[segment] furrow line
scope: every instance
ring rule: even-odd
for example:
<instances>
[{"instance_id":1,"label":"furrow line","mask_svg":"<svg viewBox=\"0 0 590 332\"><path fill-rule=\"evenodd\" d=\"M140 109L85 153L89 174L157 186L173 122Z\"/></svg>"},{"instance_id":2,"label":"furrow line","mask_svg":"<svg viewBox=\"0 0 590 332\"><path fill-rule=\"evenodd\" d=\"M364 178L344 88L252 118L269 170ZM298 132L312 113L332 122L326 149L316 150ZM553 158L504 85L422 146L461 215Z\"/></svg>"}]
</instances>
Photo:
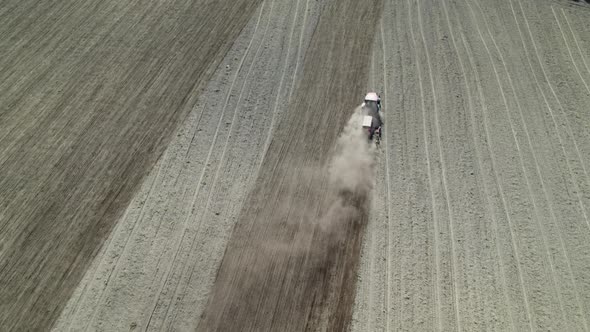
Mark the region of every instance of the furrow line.
<instances>
[{"instance_id":1,"label":"furrow line","mask_svg":"<svg viewBox=\"0 0 590 332\"><path fill-rule=\"evenodd\" d=\"M554 18L555 18L562 37L566 46L568 53L576 71L583 83L585 87L587 92L590 94L590 89L586 81L582 76L580 70L579 70L572 53L571 49L563 31L561 24L556 14L553 6L551 6L551 9L553 13Z\"/></svg>"},{"instance_id":2,"label":"furrow line","mask_svg":"<svg viewBox=\"0 0 590 332\"><path fill-rule=\"evenodd\" d=\"M304 33L305 31L308 13L309 4L309 0L306 0L306 6L305 6L303 22L302 27L302 31L299 38L299 43L294 72L291 88L288 99L287 100L287 104L289 104L292 96L292 94L295 89L295 84L300 63L300 53L303 47Z\"/></svg>"},{"instance_id":3,"label":"furrow line","mask_svg":"<svg viewBox=\"0 0 590 332\"><path fill-rule=\"evenodd\" d=\"M524 164L524 160L518 139L512 121L510 114L508 102L503 87L490 50L478 26L475 26L487 52L502 96L512 135L518 155L520 164L525 180L529 197L530 197L538 227L550 267L553 286L556 291L562 317L566 322L563 300L559 291L555 277L556 274L553 262L547 244L546 236L540 221L540 217L537 204L533 194L532 187ZM498 53L500 55L500 59L507 73L509 82L516 100L515 101L520 112L522 113L521 107L516 97L516 92L506 64L489 28L486 18L484 16L483 21ZM468 1L467 3L475 20L477 19L471 6ZM480 10L483 15L483 11L480 6ZM479 6L478 2L475 3Z\"/></svg>"},{"instance_id":4,"label":"furrow line","mask_svg":"<svg viewBox=\"0 0 590 332\"><path fill-rule=\"evenodd\" d=\"M477 87L478 93L482 102L482 109L485 137L486 135L487 149L488 153L492 162L492 167L494 175L494 180L501 199L503 211L508 223L512 250L513 250L515 254L516 266L526 311L526 317L528 321L530 331L534 331L533 326L532 317L529 304L520 262L520 256L516 242L513 228L514 226L508 210L508 206L500 180L493 151L491 145L492 141L489 132L489 123L487 115L488 111L485 97L483 93L484 88L481 85L481 80L476 68L477 68L475 61L467 45L468 45L463 32L461 32L461 39L467 52L470 63L474 69L474 73L476 77ZM498 235L498 223L495 218L495 223L496 235Z\"/></svg>"},{"instance_id":5,"label":"furrow line","mask_svg":"<svg viewBox=\"0 0 590 332\"><path fill-rule=\"evenodd\" d=\"M270 0L270 6L267 23L260 43L255 53L255 55L250 65L244 81L241 88L240 93L237 100L229 130L223 148L221 157L216 170L212 184L207 196L205 207L202 211L199 219L199 222L195 230L195 235L191 243L189 254L193 251L194 245L196 241L198 232L202 223L203 218L208 211L211 201L211 197L219 178L220 171L223 165L223 164L231 136L233 127L236 122L236 118L240 104L246 84L262 48L262 46L265 42L269 26L273 16L272 14L275 0ZM182 292L182 296L178 292L180 284L180 280L176 285L173 299L180 297L181 298L179 302L182 302L187 292ZM187 283L187 285L190 284L194 271L194 266L189 276ZM152 311L152 313L156 310L157 303L156 301ZM167 277L161 287L164 287L168 279ZM184 267L180 276L184 275L185 268ZM170 306L168 306L167 313L170 308ZM189 266L185 263L185 267Z\"/></svg>"},{"instance_id":6,"label":"furrow line","mask_svg":"<svg viewBox=\"0 0 590 332\"><path fill-rule=\"evenodd\" d=\"M150 198L153 197L152 193L154 188L160 177L162 169L162 163L159 164L158 170L154 179L150 186L146 200L146 201L142 206L139 214L133 223L131 232L125 240L123 247L123 252L117 257L114 268L109 274L99 297L98 304L94 306L93 313L84 330L88 332L95 320L99 309L103 307L105 299L105 292L112 277L116 277L118 274L121 267L121 258L126 255L129 247L129 241L134 235L145 214L145 207L149 205ZM117 222L117 228L125 218L127 216L128 208L127 208L122 219ZM105 250L101 260L101 264L105 256L107 251ZM118 233L112 233L113 236ZM74 322L73 318L71 323Z\"/></svg>"},{"instance_id":7,"label":"furrow line","mask_svg":"<svg viewBox=\"0 0 590 332\"><path fill-rule=\"evenodd\" d=\"M281 93L283 86L283 84L289 63L289 57L291 48L291 44L294 33L296 21L297 21L297 15L299 8L300 0L297 0L295 9L293 17L293 21L290 30L291 30L287 44L287 50L284 64L276 98L272 112L271 121L269 127L268 133L266 138L258 167L255 174L258 174L265 156L268 150L270 143L273 131L275 124L275 120L277 113L278 105L281 97ZM304 33L305 25L302 25L301 36ZM292 85L290 90L292 92ZM296 60L298 61L298 57ZM299 49L298 52L299 55Z\"/></svg>"},{"instance_id":8,"label":"furrow line","mask_svg":"<svg viewBox=\"0 0 590 332\"><path fill-rule=\"evenodd\" d=\"M458 331L461 331L461 322L459 312L460 311L459 302L458 284L457 259L455 251L455 240L453 226L453 216L450 204L450 198L448 190L448 186L446 177L446 168L442 150L441 133L438 111L437 98L435 90L435 84L432 72L431 63L426 40L425 38L422 20L422 14L420 6L420 1L417 1L419 25L428 66L430 82L433 98L433 104L435 120L436 137L440 161L441 165L442 179L445 197L445 204L447 209L449 220L450 241L451 245L452 275L453 290L455 306L455 317Z\"/></svg>"},{"instance_id":9,"label":"furrow line","mask_svg":"<svg viewBox=\"0 0 590 332\"><path fill-rule=\"evenodd\" d=\"M471 137L473 141L476 152L479 173L483 176L482 155L475 134L476 123L474 113L472 96L468 84L465 67L458 50L457 44L450 20L445 0L443 0L442 3L446 18L446 21L449 28L452 43L460 65L468 99L470 116L472 128L471 133ZM503 265L503 259L499 247L499 243L497 243L497 236L496 237L496 253L500 261L500 268L503 292L505 304L509 306L510 302L507 291L507 287L506 274ZM488 189L484 179L481 180L484 187L485 199L486 203L495 225L497 222L488 194ZM511 310L508 310L513 331L517 330L513 315ZM494 229L496 234L497 235L497 229Z\"/></svg>"},{"instance_id":10,"label":"furrow line","mask_svg":"<svg viewBox=\"0 0 590 332\"><path fill-rule=\"evenodd\" d=\"M177 242L174 256L172 257L172 261L167 270L164 279L166 282L170 273L173 268L180 250L181 245L184 241L184 240L188 226L188 221L192 214L196 201L201 189L204 176L218 138L221 126L233 89L246 58L249 54L253 42L257 34L260 22L266 4L266 0L261 7L259 15L250 41L239 64L229 89L214 135L214 139L213 139L209 149L208 154L198 181L197 186L193 194L190 207L187 210L182 225L182 229L180 238ZM152 316L164 286L165 282L159 287L158 294L152 307L152 311L145 327L146 331L150 324Z\"/></svg>"},{"instance_id":11,"label":"furrow line","mask_svg":"<svg viewBox=\"0 0 590 332\"><path fill-rule=\"evenodd\" d=\"M563 106L554 89L545 70L544 66L542 62L527 18L521 3L518 2L520 8L523 15L522 15L526 24L527 30L535 52L535 55L537 59L546 81L555 99L558 104L564 118L565 122L567 126L566 134L570 135L574 144L575 149L586 179L586 183L590 185L590 182L588 174L586 170L585 164L578 147L578 145L572 130L570 122L564 110ZM588 219L587 214L586 207L583 203L585 213L586 221L590 228L590 223L588 223ZM510 0L511 6L512 4L512 0ZM575 185L579 188L579 186Z\"/></svg>"},{"instance_id":12,"label":"furrow line","mask_svg":"<svg viewBox=\"0 0 590 332\"><path fill-rule=\"evenodd\" d=\"M390 323L391 299L391 289L392 285L391 278L391 264L392 260L391 253L391 208L391 194L390 177L389 150L388 133L384 134L385 156L386 172L387 210L387 244L386 248L387 252L386 267L386 294L387 298L386 303L387 306L386 311L386 331L391 331ZM387 91L388 87L386 61L386 46L384 36L384 32L383 19L381 19L380 26L382 49L382 53L383 59L382 63L383 69L383 106L386 110L387 102Z\"/></svg>"},{"instance_id":13,"label":"furrow line","mask_svg":"<svg viewBox=\"0 0 590 332\"><path fill-rule=\"evenodd\" d=\"M374 236L375 230L375 226L371 218L369 218L365 233L365 239L368 239L368 243L365 244L368 252L368 279L366 292L368 293L367 296L366 308L367 316L365 325L367 331L372 331L372 316L373 292L372 288L373 284L372 281L374 277L374 250L375 241ZM376 90L375 55L375 47L373 47L373 51L371 56L370 83L372 89ZM371 210L375 212L375 200L371 200Z\"/></svg>"},{"instance_id":14,"label":"furrow line","mask_svg":"<svg viewBox=\"0 0 590 332\"><path fill-rule=\"evenodd\" d=\"M552 219L556 225L559 224L553 209L553 205L548 195L544 182L537 157L533 147L528 128L522 110L521 106L516 97L516 90L509 71L503 56L490 31L487 21L484 16L484 21L488 28L488 32L502 61L519 110L520 120L523 125L528 145L532 155L536 170L536 174L540 180L541 187L545 199L548 205ZM572 283L576 289L575 295L580 311L581 316L584 320L584 324L585 330L588 330L588 324L585 316L582 311L583 306L582 306L577 289L578 288L573 277L574 273L571 265L571 261L568 256L561 230L561 227L557 227L560 241L560 245L566 259L571 278ZM554 276L556 275L552 256L546 243L546 231L544 231L537 212L537 219L539 227L545 247L546 253L550 263L551 270L553 274L553 279L554 285L557 290L557 283ZM533 200L534 205L534 200L531 187L525 172L525 175L529 189L529 194ZM563 300L558 291L562 314L564 313ZM476 3L482 12L483 15L483 10L482 10L478 1ZM521 164L524 172L524 165L521 158Z\"/></svg>"},{"instance_id":15,"label":"furrow line","mask_svg":"<svg viewBox=\"0 0 590 332\"><path fill-rule=\"evenodd\" d=\"M590 74L590 69L587 64L585 56L581 49L575 34L572 29L569 21L568 16L563 8L561 8L562 13L566 20L566 22L571 33L579 53L587 72Z\"/></svg>"},{"instance_id":16,"label":"furrow line","mask_svg":"<svg viewBox=\"0 0 590 332\"><path fill-rule=\"evenodd\" d=\"M587 215L586 210L581 198L579 189L574 176L561 135L552 109L540 84L531 62L529 53L524 40L524 35L523 35L511 0L510 0L511 8L519 33L530 69L535 79L536 85L539 90L548 109L557 134L560 146L564 156L571 180L577 189L576 192L581 211L587 226L590 231L590 222ZM544 73L543 67L537 52L537 59ZM577 145L573 136L572 138L577 151ZM544 75L550 87L551 86L545 73Z\"/></svg>"},{"instance_id":17,"label":"furrow line","mask_svg":"<svg viewBox=\"0 0 590 332\"><path fill-rule=\"evenodd\" d=\"M434 255L436 271L435 272L435 290L434 294L435 302L435 318L438 331L443 331L441 315L440 282L440 254L438 248L439 241L438 237L439 233L438 228L438 218L436 208L434 192L434 188L432 180L430 154L428 147L428 142L426 120L426 108L424 100L424 91L420 66L418 59L418 53L417 44L413 29L411 6L410 0L407 0L408 6L408 13L409 23L415 54L417 74L419 82L420 90L422 113L423 135L429 185L433 220L434 236Z\"/></svg>"}]
</instances>

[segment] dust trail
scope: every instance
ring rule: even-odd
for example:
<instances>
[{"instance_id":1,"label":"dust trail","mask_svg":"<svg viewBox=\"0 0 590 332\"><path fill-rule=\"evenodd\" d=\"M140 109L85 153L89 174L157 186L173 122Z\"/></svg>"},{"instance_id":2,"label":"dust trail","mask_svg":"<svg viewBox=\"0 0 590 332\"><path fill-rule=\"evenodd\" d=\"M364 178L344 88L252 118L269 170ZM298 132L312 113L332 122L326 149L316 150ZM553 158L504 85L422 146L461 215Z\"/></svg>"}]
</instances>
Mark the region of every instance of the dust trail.
<instances>
[{"instance_id":1,"label":"dust trail","mask_svg":"<svg viewBox=\"0 0 590 332\"><path fill-rule=\"evenodd\" d=\"M336 230L341 229L344 223L360 219L361 214L365 212L369 194L374 184L374 169L375 145L367 142L366 134L361 126L362 116L362 109L360 105L354 111L336 142L336 146L328 167L331 199L326 215L320 219L320 229L332 233Z\"/></svg>"},{"instance_id":2,"label":"dust trail","mask_svg":"<svg viewBox=\"0 0 590 332\"><path fill-rule=\"evenodd\" d=\"M337 140L327 166L328 194L326 203L322 205L322 213L326 213L319 219L318 231L315 235L316 245L311 247L308 255L314 263L308 266L309 271L314 271L318 275L326 274L324 281L319 283L323 290L318 304L323 308L322 313L313 325L322 330L339 331L346 330L352 314L351 310L355 295L355 287L361 239L368 219L370 193L374 183L375 146L367 141L367 137L361 125L363 113L360 106L355 109Z\"/></svg>"},{"instance_id":3,"label":"dust trail","mask_svg":"<svg viewBox=\"0 0 590 332\"><path fill-rule=\"evenodd\" d=\"M346 238L348 227L353 223L359 223L368 210L369 195L374 185L374 162L376 150L375 145L367 142L366 134L361 126L363 114L362 106L358 106L354 110L331 150L327 165L301 169L298 176L301 182L307 183L327 181L327 188L308 192L307 198L301 202L292 196L276 207L276 211L283 215L294 214L293 210L297 211L298 218L293 218L291 226L298 225L300 233L310 235L319 231L322 235L327 237L326 245L337 245ZM288 251L290 255L309 254L309 246L305 243L283 242L282 240L272 241L267 240L262 246L267 250L274 251ZM309 204L313 200L321 200L319 207ZM325 248L319 248L322 253Z\"/></svg>"},{"instance_id":4,"label":"dust trail","mask_svg":"<svg viewBox=\"0 0 590 332\"><path fill-rule=\"evenodd\" d=\"M246 198L227 247L205 310L199 321L198 330L235 331L287 331L318 330L339 331L346 330L351 318L361 240L368 217L368 192L373 183L361 180L371 177L371 158L365 159L367 148L360 146L361 128L357 128L348 112L359 96L365 93L372 39L382 6L382 0L366 0L360 8L353 0L329 0L323 5L318 23L305 54L303 74L298 82L292 99L278 124L250 194Z\"/></svg>"},{"instance_id":5,"label":"dust trail","mask_svg":"<svg viewBox=\"0 0 590 332\"><path fill-rule=\"evenodd\" d=\"M208 308L200 322L199 330L300 330L304 329L343 330L348 325L355 294L356 270L361 239L367 220L370 193L374 183L374 170L375 148L368 142L361 125L362 113L358 106L352 113L332 147L326 147L329 156L324 163L285 169L280 178L291 176L294 182L276 188L276 194L262 197L275 197L275 203L271 208L255 210L256 220L264 220L268 223L252 223L239 225L233 235L234 239L225 256ZM257 201L253 201L249 206L255 209Z\"/></svg>"},{"instance_id":6,"label":"dust trail","mask_svg":"<svg viewBox=\"0 0 590 332\"><path fill-rule=\"evenodd\" d=\"M366 134L361 126L362 116L360 105L355 110L342 132L336 143L336 148L330 164L329 171L331 183L339 190L345 190L366 195L372 189L374 178L373 173L374 157L375 149L374 144L367 143Z\"/></svg>"}]
</instances>

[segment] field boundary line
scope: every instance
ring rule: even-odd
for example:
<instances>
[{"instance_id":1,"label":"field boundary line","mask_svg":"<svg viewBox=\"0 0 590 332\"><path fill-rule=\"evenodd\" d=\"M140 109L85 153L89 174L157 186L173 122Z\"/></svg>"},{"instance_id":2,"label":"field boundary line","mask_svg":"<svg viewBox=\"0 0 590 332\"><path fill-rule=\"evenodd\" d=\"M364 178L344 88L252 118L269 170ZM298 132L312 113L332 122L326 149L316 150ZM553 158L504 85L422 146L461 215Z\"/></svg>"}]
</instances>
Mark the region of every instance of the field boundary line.
<instances>
[{"instance_id":1,"label":"field boundary line","mask_svg":"<svg viewBox=\"0 0 590 332\"><path fill-rule=\"evenodd\" d=\"M260 168L268 150L274 127L277 110L285 77L289 63L289 58L291 47L291 42L293 37L298 15L300 0L297 0L295 9L293 17L293 20L290 31L291 30L287 44L287 50L285 60L283 67L278 89L272 113L271 121L270 123L268 132L265 141L259 164L256 172L258 175ZM304 34L305 25L302 25L302 29L301 34ZM298 50L296 61L298 61L299 49ZM292 90L292 84L290 90Z\"/></svg>"},{"instance_id":2,"label":"field boundary line","mask_svg":"<svg viewBox=\"0 0 590 332\"><path fill-rule=\"evenodd\" d=\"M257 33L266 2L266 1L261 5L260 13L249 43L239 64L228 92L216 129L213 140L211 145L194 193L192 198L190 207L186 213L182 225L182 234L177 244L175 252L169 267L166 272L166 275L163 279L164 281L159 288L158 293L155 297L154 304L149 318L145 327L146 331L148 329L154 312L161 293L169 277L169 275L176 261L181 246L184 241L189 220L192 214L198 196L202 187L203 178L206 171L218 137L219 137L219 131L232 94L233 88L238 78L244 64L245 60L250 53L250 50Z\"/></svg>"},{"instance_id":3,"label":"field boundary line","mask_svg":"<svg viewBox=\"0 0 590 332\"><path fill-rule=\"evenodd\" d=\"M105 298L104 297L108 287L108 285L113 275L116 277L119 273L121 258L125 256L128 250L128 245L129 241L134 235L138 225L144 217L146 207L152 196L151 194L161 174L162 168L162 163L158 166L158 171L151 185L145 202L142 206L140 212L134 222L130 233L125 240L123 247L123 251L117 258L113 268L109 274L102 290L100 294L96 305L93 310L93 313L84 330L88 331L94 322L99 309L103 306ZM118 221L116 227L118 228L121 222L126 218L129 209L129 205L124 214L123 218ZM71 326L74 320L70 321L70 329L71 331ZM112 237L117 233L112 233ZM109 241L109 245L113 241ZM103 255L100 263L102 263Z\"/></svg>"},{"instance_id":4,"label":"field boundary line","mask_svg":"<svg viewBox=\"0 0 590 332\"><path fill-rule=\"evenodd\" d=\"M220 160L217 167L211 187L207 195L207 198L205 206L201 213L198 224L195 231L195 236L191 243L190 250L188 251L189 255L193 252L194 245L196 241L198 232L202 224L203 219L208 210L211 203L211 197L216 186L223 163L229 142L232 135L232 130L234 126L238 109L240 106L240 101L242 100L242 96L255 63L259 55L262 46L265 42L268 30L273 17L272 13L274 8L275 0L269 0L271 5L269 10L267 23L259 45L258 46L243 83L234 110L231 123L226 140L225 141ZM180 280L176 285L173 299L179 297L178 290L180 284ZM187 281L187 285L189 285L194 272L194 265ZM178 302L182 302L187 292L183 292L181 298ZM179 277L183 276L185 271L184 267ZM164 318L165 319L172 304L171 303ZM188 264L184 266L188 268ZM175 315L178 314L176 310Z\"/></svg>"}]
</instances>

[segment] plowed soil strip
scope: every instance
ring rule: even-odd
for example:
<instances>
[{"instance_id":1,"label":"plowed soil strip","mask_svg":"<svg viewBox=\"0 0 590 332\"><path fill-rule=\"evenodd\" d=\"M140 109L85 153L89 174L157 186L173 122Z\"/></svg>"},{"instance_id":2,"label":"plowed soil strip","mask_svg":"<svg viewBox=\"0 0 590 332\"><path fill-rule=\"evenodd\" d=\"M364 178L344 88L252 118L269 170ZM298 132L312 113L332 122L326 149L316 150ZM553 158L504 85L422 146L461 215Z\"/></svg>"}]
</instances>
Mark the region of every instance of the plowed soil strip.
<instances>
[{"instance_id":1,"label":"plowed soil strip","mask_svg":"<svg viewBox=\"0 0 590 332\"><path fill-rule=\"evenodd\" d=\"M287 111L279 124L261 167L260 176L242 211L223 260L209 303L199 326L199 330L277 330L328 329L343 330L348 323L354 295L355 270L357 265L361 236L367 215L365 197L351 196L344 199L361 212L357 215L345 216L335 225L323 225L317 221L326 213L328 184L323 170L337 136L365 88L370 60L372 37L381 7L380 0L370 0L359 9L355 1L334 1L326 2L303 64L304 73Z\"/></svg>"}]
</instances>

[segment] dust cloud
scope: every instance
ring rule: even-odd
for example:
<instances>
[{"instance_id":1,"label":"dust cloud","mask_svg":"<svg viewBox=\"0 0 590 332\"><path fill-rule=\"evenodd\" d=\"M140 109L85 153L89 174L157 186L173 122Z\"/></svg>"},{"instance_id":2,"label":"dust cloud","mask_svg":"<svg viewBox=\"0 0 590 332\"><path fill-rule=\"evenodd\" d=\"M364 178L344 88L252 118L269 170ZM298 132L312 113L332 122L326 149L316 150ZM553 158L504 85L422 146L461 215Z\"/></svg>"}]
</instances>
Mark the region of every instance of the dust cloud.
<instances>
[{"instance_id":1,"label":"dust cloud","mask_svg":"<svg viewBox=\"0 0 590 332\"><path fill-rule=\"evenodd\" d=\"M362 217L368 212L367 202L370 192L374 184L374 173L375 145L367 142L366 134L361 126L362 120L362 107L358 106L354 111L336 142L333 154L327 169L329 178L330 188L329 204L325 214L319 221L320 229L334 235L340 234L344 236L344 232L338 232L339 228L343 230L348 223L366 219Z\"/></svg>"},{"instance_id":2,"label":"dust cloud","mask_svg":"<svg viewBox=\"0 0 590 332\"><path fill-rule=\"evenodd\" d=\"M328 169L331 184L338 190L343 190L366 195L372 189L374 179L373 170L375 150L375 145L367 143L366 134L361 126L362 118L361 108L359 105L355 110L342 132L336 143L336 148Z\"/></svg>"},{"instance_id":3,"label":"dust cloud","mask_svg":"<svg viewBox=\"0 0 590 332\"><path fill-rule=\"evenodd\" d=\"M266 239L261 245L267 252L282 252L292 256L313 254L310 250L308 238L316 234L326 246L318 248L320 255L326 251L326 247L337 246L344 241L350 229L362 226L366 222L369 209L368 205L370 193L374 185L374 168L376 149L375 145L368 143L366 134L362 127L362 106L355 108L331 150L327 164L320 167L314 167L300 168L297 178L299 183L306 188L306 195L296 195L290 192L274 209L275 218L283 227L292 228L297 235L286 241L282 239ZM327 186L320 184L327 182ZM322 203L313 204L318 201Z\"/></svg>"},{"instance_id":4,"label":"dust cloud","mask_svg":"<svg viewBox=\"0 0 590 332\"><path fill-rule=\"evenodd\" d=\"M257 210L252 220L269 220L269 223L255 223L245 224L234 233L233 245L228 249L206 313L201 321L199 330L269 329L280 330L302 330L302 321L307 326L324 326L323 330L342 330L347 324L355 295L354 286L362 235L368 219L370 193L374 183L374 166L376 150L373 144L369 144L362 128L362 110L358 106L351 115L330 151L330 156L321 166L309 165L284 171L289 176L276 192L275 204L271 209Z\"/></svg>"}]
</instances>

